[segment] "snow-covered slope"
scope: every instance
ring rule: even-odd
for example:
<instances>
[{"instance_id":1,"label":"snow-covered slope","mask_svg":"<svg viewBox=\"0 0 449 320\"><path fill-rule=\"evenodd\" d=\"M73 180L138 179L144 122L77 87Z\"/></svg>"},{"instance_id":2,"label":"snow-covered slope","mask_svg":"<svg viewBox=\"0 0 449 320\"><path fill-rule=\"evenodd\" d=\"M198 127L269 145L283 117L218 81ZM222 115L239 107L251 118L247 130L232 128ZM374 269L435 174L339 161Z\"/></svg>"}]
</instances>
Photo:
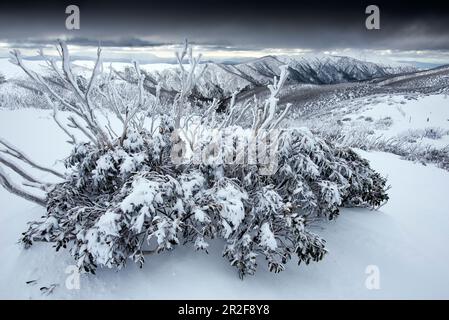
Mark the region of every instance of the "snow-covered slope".
<instances>
[{"instance_id":1,"label":"snow-covered slope","mask_svg":"<svg viewBox=\"0 0 449 320\"><path fill-rule=\"evenodd\" d=\"M403 96L394 96L390 98L375 97L373 102L367 105L365 100L363 111L357 113L357 117L361 120L370 119L374 122L387 118L391 120L391 125L383 128L380 125L376 131L386 137L391 137L401 134L405 134L411 130L424 130L427 128L439 128L449 133L449 99L444 95L433 95L410 100L408 100ZM449 140L446 140L446 144L449 145ZM365 117L363 119L359 116Z\"/></svg>"},{"instance_id":2,"label":"snow-covered slope","mask_svg":"<svg viewBox=\"0 0 449 320\"><path fill-rule=\"evenodd\" d=\"M426 86L430 87L434 86L438 86L440 82L447 82L449 78L449 67L447 65L432 69L409 74L400 75L388 78L388 79L377 82L379 85L400 87L405 85L409 87L411 83L419 83L420 86Z\"/></svg>"},{"instance_id":3,"label":"snow-covered slope","mask_svg":"<svg viewBox=\"0 0 449 320\"><path fill-rule=\"evenodd\" d=\"M435 94L422 96L410 93L390 95L381 94L335 102L330 116L328 110L305 121L303 125L316 127L325 130L342 130L349 137L360 135L367 133L373 138L377 137L382 140L393 139L400 139L406 142L414 142L424 145L429 145L439 148L449 147L449 99L447 94Z\"/></svg>"},{"instance_id":4,"label":"snow-covered slope","mask_svg":"<svg viewBox=\"0 0 449 320\"><path fill-rule=\"evenodd\" d=\"M323 56L290 57L286 56L279 58L290 66L293 71L291 77L297 76L297 82L320 84L331 84L365 80L395 74L415 71L415 69L409 66L392 66L363 61L348 57L340 56L323 55Z\"/></svg>"}]
</instances>

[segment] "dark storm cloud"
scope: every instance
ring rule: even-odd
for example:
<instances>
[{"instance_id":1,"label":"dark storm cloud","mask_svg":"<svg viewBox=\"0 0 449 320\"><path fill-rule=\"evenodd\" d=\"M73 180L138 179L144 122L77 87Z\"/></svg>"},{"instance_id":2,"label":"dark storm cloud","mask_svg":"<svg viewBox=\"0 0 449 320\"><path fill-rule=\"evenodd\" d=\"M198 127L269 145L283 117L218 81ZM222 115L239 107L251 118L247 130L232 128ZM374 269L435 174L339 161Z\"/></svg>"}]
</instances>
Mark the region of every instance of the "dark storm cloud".
<instances>
[{"instance_id":1,"label":"dark storm cloud","mask_svg":"<svg viewBox=\"0 0 449 320\"><path fill-rule=\"evenodd\" d=\"M447 1L428 0L417 3L406 1L300 1L288 2L283 0L263 1L181 1L80 1L74 0L69 2L62 1L54 2L32 1L1 2L0 7L0 38L9 42L36 42L43 43L62 35L72 39L73 43L83 45L97 44L100 39L103 46L152 46L179 42L186 37L200 44L214 45L225 50L230 47L258 49L270 47L327 49L336 48L366 48L410 50L449 50L449 5ZM69 31L65 29L65 7L69 4L78 4L81 11L81 31ZM378 4L381 11L381 31L368 31L365 27L365 7L370 4Z\"/></svg>"}]
</instances>

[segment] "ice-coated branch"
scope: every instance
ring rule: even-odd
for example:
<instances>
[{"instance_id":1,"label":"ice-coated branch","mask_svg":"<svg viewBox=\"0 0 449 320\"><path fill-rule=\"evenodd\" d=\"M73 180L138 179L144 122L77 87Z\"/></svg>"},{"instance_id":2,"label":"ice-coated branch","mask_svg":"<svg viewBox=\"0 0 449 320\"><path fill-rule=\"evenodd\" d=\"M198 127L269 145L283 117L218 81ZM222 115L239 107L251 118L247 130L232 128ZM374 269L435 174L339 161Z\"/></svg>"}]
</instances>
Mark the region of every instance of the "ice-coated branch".
<instances>
[{"instance_id":1,"label":"ice-coated branch","mask_svg":"<svg viewBox=\"0 0 449 320\"><path fill-rule=\"evenodd\" d=\"M95 138L85 129L83 125L78 122L73 116L69 116L68 119L70 122L70 124L68 124L69 127L78 129L80 131L95 144L97 142Z\"/></svg>"},{"instance_id":2,"label":"ice-coated branch","mask_svg":"<svg viewBox=\"0 0 449 320\"><path fill-rule=\"evenodd\" d=\"M21 151L3 138L0 138L0 145L4 145L7 149L6 150L2 150L0 151L18 159L30 165L35 168L52 174L60 178L64 178L64 175L60 173L53 169L49 168L43 166L38 164L28 157L25 153Z\"/></svg>"},{"instance_id":3,"label":"ice-coated branch","mask_svg":"<svg viewBox=\"0 0 449 320\"><path fill-rule=\"evenodd\" d=\"M30 182L39 184L43 186L47 186L50 184L41 181L25 171L25 170L13 162L5 158L1 155L0 156L0 162L11 169L22 177Z\"/></svg>"},{"instance_id":4,"label":"ice-coated branch","mask_svg":"<svg viewBox=\"0 0 449 320\"><path fill-rule=\"evenodd\" d=\"M144 97L144 88L143 86L145 77L142 75L139 63L136 61L133 62L133 63L138 79L138 98L133 108L134 110L134 115L141 106L142 108Z\"/></svg>"},{"instance_id":5,"label":"ice-coated branch","mask_svg":"<svg viewBox=\"0 0 449 320\"><path fill-rule=\"evenodd\" d=\"M87 122L87 126L98 138L98 142L101 144L111 145L107 135L99 124L95 116L90 95L95 80L102 71L101 52L101 48L97 48L97 57L95 63L86 92L84 94L79 86L73 73L71 67L69 51L65 42L63 41L59 41L60 49L61 47L62 65L63 71L66 78L78 98L80 102L80 108L82 110L82 118Z\"/></svg>"},{"instance_id":6,"label":"ice-coated branch","mask_svg":"<svg viewBox=\"0 0 449 320\"><path fill-rule=\"evenodd\" d=\"M49 85L40 75L33 71L23 64L23 61L19 50L14 50L10 53L12 57L10 61L14 64L18 66L33 80L38 84L39 84L46 90L39 89L39 91L44 93L47 92L53 97L57 99L62 105L68 109L81 117L83 116L81 112L77 106L72 104L63 98L50 87Z\"/></svg>"},{"instance_id":7,"label":"ice-coated branch","mask_svg":"<svg viewBox=\"0 0 449 320\"><path fill-rule=\"evenodd\" d=\"M25 199L28 200L45 207L46 205L46 201L44 197L40 197L40 196L30 193L19 186L12 181L11 181L9 177L0 165L0 185L2 185L7 191Z\"/></svg>"},{"instance_id":8,"label":"ice-coated branch","mask_svg":"<svg viewBox=\"0 0 449 320\"><path fill-rule=\"evenodd\" d=\"M36 188L43 191L48 191L48 190L51 185L45 186L41 184L28 181L24 181L23 180L22 185L34 188Z\"/></svg>"},{"instance_id":9,"label":"ice-coated branch","mask_svg":"<svg viewBox=\"0 0 449 320\"><path fill-rule=\"evenodd\" d=\"M247 101L241 108L238 108L242 110L240 112L235 119L230 122L232 124L238 124L238 123L243 117L250 108L252 108L252 106L251 101Z\"/></svg>"},{"instance_id":10,"label":"ice-coated branch","mask_svg":"<svg viewBox=\"0 0 449 320\"><path fill-rule=\"evenodd\" d=\"M97 58L95 62L94 68L93 68L89 83L85 94L87 102L89 102L89 97L93 87L93 85L96 79L102 72L103 67L102 66L101 54L102 50L99 46L97 49Z\"/></svg>"},{"instance_id":11,"label":"ice-coated branch","mask_svg":"<svg viewBox=\"0 0 449 320\"><path fill-rule=\"evenodd\" d=\"M134 69L138 78L138 83L137 81L138 89L138 94L137 99L133 105L125 107L125 117L123 121L123 129L119 141L122 146L124 140L125 140L129 125L131 124L135 127L140 125L135 124L135 118L138 112L142 107L144 103L144 89L143 85L144 81L144 75L142 75L140 67L137 61L133 61ZM125 104L122 102L123 106Z\"/></svg>"},{"instance_id":12,"label":"ice-coated branch","mask_svg":"<svg viewBox=\"0 0 449 320\"><path fill-rule=\"evenodd\" d=\"M269 126L269 129L276 129L279 125L286 117L291 108L292 104L290 103L288 103L285 108L282 114L277 118L276 122L275 122Z\"/></svg>"},{"instance_id":13,"label":"ice-coated branch","mask_svg":"<svg viewBox=\"0 0 449 320\"><path fill-rule=\"evenodd\" d=\"M174 104L174 109L175 127L179 128L181 123L181 119L185 112L186 103L186 99L189 95L195 86L198 80L202 75L202 72L204 72L205 68L203 68L203 71L196 75L196 70L201 60L202 55L200 53L197 57L193 57L192 49L189 45L186 38L183 48L180 52L176 52L176 56L180 70L180 75L179 77L181 85L180 91L175 99ZM187 54L188 58L189 66L188 70L184 67L183 62Z\"/></svg>"},{"instance_id":14,"label":"ice-coated branch","mask_svg":"<svg viewBox=\"0 0 449 320\"><path fill-rule=\"evenodd\" d=\"M228 116L222 123L220 127L220 129L221 129L230 125L231 122L232 124L232 119L237 108L235 104L236 96L238 92L237 91L233 93L231 99L229 106L230 111Z\"/></svg>"},{"instance_id":15,"label":"ice-coated branch","mask_svg":"<svg viewBox=\"0 0 449 320\"><path fill-rule=\"evenodd\" d=\"M75 93L76 93L80 100L87 102L87 101L84 94L77 84L76 79L72 71L70 60L70 57L68 48L65 42L60 40L59 45L61 49L62 67L62 68L65 78ZM98 57L97 60L96 65L99 59Z\"/></svg>"},{"instance_id":16,"label":"ice-coated branch","mask_svg":"<svg viewBox=\"0 0 449 320\"><path fill-rule=\"evenodd\" d=\"M124 103L120 98L114 87L112 83L113 75L115 73L119 75L119 73L114 70L111 63L109 67L109 74L106 80L106 83L104 87L105 90L98 90L99 94L107 101L107 106L119 120L123 125L125 121L121 111L120 107L118 103L119 101L123 110L125 108Z\"/></svg>"},{"instance_id":17,"label":"ice-coated branch","mask_svg":"<svg viewBox=\"0 0 449 320\"><path fill-rule=\"evenodd\" d=\"M41 55L45 60L49 66L63 82L67 85L67 89L71 91L77 99L77 102L70 102L57 93L42 76L28 68L23 62L20 51L14 49L11 53L12 58L11 62L19 67L33 80L41 87L40 91L51 96L63 106L86 122L86 127L96 139L95 143L99 145L111 145L110 141L106 133L99 124L94 113L93 103L90 98L96 78L102 73L101 52L101 47L97 51L97 57L94 68L91 75L87 89L85 92L81 89L73 72L70 61L70 56L68 48L64 41L59 41L59 46L58 51L62 60L62 72L57 66L54 60L45 56L41 50Z\"/></svg>"},{"instance_id":18,"label":"ice-coated branch","mask_svg":"<svg viewBox=\"0 0 449 320\"><path fill-rule=\"evenodd\" d=\"M258 135L261 130L275 130L286 117L291 108L291 104L288 104L282 113L276 116L278 109L278 104L280 91L288 76L288 66L281 66L280 68L281 72L279 78L274 77L273 84L268 86L270 92L270 96L265 101L262 108L258 100L255 95L253 103L249 101L241 107L236 119L234 116L234 109L237 109L232 104L232 99L231 102L231 111L227 119L223 123L224 126L237 123L249 109L251 111L253 120L250 128L254 131L255 135Z\"/></svg>"},{"instance_id":19,"label":"ice-coated branch","mask_svg":"<svg viewBox=\"0 0 449 320\"><path fill-rule=\"evenodd\" d=\"M266 102L263 117L263 122L260 126L260 129L265 129L269 128L272 123L276 121L275 116L277 109L277 104L279 100L278 96L281 89L287 78L288 72L288 66L285 65L280 67L281 73L278 81L276 77L274 77L273 84L268 86L268 88L270 91L270 95Z\"/></svg>"},{"instance_id":20,"label":"ice-coated branch","mask_svg":"<svg viewBox=\"0 0 449 320\"><path fill-rule=\"evenodd\" d=\"M65 134L69 136L70 140L66 142L68 142L70 144L76 144L77 142L76 138L75 137L63 124L59 119L58 114L58 109L55 103L51 100L47 94L44 94L45 97L48 103L53 106L53 111L52 116L55 122L58 126Z\"/></svg>"}]
</instances>

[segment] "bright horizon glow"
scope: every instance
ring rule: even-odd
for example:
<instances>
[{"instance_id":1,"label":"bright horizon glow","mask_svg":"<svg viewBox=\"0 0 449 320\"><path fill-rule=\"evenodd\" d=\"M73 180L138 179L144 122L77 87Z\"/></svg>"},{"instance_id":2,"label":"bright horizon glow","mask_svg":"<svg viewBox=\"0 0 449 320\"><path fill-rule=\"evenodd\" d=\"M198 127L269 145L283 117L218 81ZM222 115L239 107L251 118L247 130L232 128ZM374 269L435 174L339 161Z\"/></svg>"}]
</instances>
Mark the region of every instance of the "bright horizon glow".
<instances>
[{"instance_id":1,"label":"bright horizon glow","mask_svg":"<svg viewBox=\"0 0 449 320\"><path fill-rule=\"evenodd\" d=\"M328 55L347 56L361 60L382 63L394 63L401 62L439 64L449 64L449 51L423 50L404 51L385 49L356 49L348 48L325 50L317 50L306 48L275 48L253 49L242 49L230 46L226 47L219 47L212 45L192 45L193 50L195 55L201 53L203 57L202 61L213 61L218 62L227 61L242 62L246 60L254 59L269 55L282 55L297 56L320 55ZM161 46L123 47L117 47L109 46L103 47L103 57L105 61L128 60L136 60L145 63L150 63L173 62L175 55L174 53L181 48L181 45L159 45ZM24 56L35 57L39 47L44 49L45 54L52 56L57 56L58 54L54 46L46 44L40 46L30 43L11 44L6 42L0 42L0 58L4 58L9 57L9 52L16 47L19 47ZM95 59L97 47L88 45L84 45L69 44L72 55L88 59Z\"/></svg>"}]
</instances>

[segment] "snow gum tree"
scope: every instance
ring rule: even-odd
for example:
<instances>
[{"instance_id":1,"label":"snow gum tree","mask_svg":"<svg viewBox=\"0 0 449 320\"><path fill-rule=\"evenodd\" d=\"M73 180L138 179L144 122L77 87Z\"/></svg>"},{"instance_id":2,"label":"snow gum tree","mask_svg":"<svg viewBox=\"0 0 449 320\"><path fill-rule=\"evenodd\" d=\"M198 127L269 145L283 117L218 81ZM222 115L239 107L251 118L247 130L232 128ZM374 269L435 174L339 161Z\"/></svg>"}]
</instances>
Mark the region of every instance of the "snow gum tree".
<instances>
[{"instance_id":1,"label":"snow gum tree","mask_svg":"<svg viewBox=\"0 0 449 320\"><path fill-rule=\"evenodd\" d=\"M63 248L69 250L80 270L94 273L97 267L122 268L130 260L142 265L148 256L185 245L208 252L211 239L221 239L224 245L223 255L241 276L254 274L261 256L267 260L269 270L279 273L293 256L300 264L321 260L326 253L325 240L310 231L310 223L337 217L340 207L359 206L379 207L387 200L386 180L370 168L369 164L349 148L339 148L315 136L306 128L281 128L282 121L290 113L290 104L283 109L278 106L279 93L289 73L284 67L279 78L274 77L266 100L252 99L238 104L233 96L225 113L217 113L218 100L200 106L188 99L195 82L202 75L196 70L201 56L194 57L187 42L178 54L180 90L170 105L161 103L157 89L155 96L146 92L143 85L144 77L137 62L133 62L132 84L120 79L112 68L108 72L103 69L100 47L90 77L86 79L74 73L68 49L64 42L59 42L60 61L44 56L53 75L65 89L56 91L46 78L28 68L19 51L12 51L12 62L21 68L34 82L40 93L52 108L54 121L66 135L73 149L66 159L64 173L41 165L8 141L0 139L0 182L8 191L44 207L46 216L31 222L20 240L27 249L36 241L52 242L57 250ZM20 162L55 177L58 182L49 183L36 178L21 167ZM5 171L5 166L23 180L21 184L14 182ZM119 131L110 125L109 117L116 117L122 126ZM261 148L271 148L266 162L260 161ZM241 149L235 147L242 138L247 142ZM60 120L61 110L68 114L66 121ZM100 120L99 114L105 114L107 120Z\"/></svg>"}]
</instances>

